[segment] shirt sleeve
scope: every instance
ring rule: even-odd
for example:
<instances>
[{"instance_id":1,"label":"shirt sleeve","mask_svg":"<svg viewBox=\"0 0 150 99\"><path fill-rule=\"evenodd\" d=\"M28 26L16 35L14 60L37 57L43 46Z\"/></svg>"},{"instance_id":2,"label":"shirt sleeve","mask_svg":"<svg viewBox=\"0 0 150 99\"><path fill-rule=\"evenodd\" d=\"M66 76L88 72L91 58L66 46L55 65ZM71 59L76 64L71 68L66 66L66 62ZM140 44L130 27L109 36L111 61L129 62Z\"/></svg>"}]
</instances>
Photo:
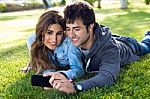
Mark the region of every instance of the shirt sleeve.
<instances>
[{"instance_id":1,"label":"shirt sleeve","mask_svg":"<svg viewBox=\"0 0 150 99\"><path fill-rule=\"evenodd\" d=\"M64 72L67 76L69 80L70 78L73 79L80 77L82 77L85 73L83 67L82 57L82 53L80 52L79 48L76 47L71 43L68 49L68 55L69 61L70 69L69 69L66 71L62 71L60 72Z\"/></svg>"},{"instance_id":2,"label":"shirt sleeve","mask_svg":"<svg viewBox=\"0 0 150 99\"><path fill-rule=\"evenodd\" d=\"M34 41L35 41L36 35L37 34L33 33L27 38L27 45L29 52L31 50L31 46Z\"/></svg>"},{"instance_id":3,"label":"shirt sleeve","mask_svg":"<svg viewBox=\"0 0 150 99\"><path fill-rule=\"evenodd\" d=\"M97 64L99 68L98 74L91 78L83 81L79 82L83 87L84 90L89 89L93 87L99 87L112 85L115 81L119 73L120 69L120 59L119 50L117 48L116 46L116 48L112 48L105 51L102 56L103 57L99 58L100 62L101 63Z\"/></svg>"}]
</instances>

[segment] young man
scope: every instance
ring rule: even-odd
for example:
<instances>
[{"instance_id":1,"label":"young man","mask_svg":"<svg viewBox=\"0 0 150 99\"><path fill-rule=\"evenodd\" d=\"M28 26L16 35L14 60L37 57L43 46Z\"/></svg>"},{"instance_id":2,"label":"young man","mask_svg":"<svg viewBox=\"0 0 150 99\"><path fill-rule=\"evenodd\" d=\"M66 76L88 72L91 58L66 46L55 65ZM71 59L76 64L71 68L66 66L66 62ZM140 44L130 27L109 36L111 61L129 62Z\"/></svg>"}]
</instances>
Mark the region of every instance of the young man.
<instances>
[{"instance_id":1,"label":"young man","mask_svg":"<svg viewBox=\"0 0 150 99\"><path fill-rule=\"evenodd\" d=\"M86 72L97 72L97 75L89 79L82 81L78 83L73 83L69 80L64 79L60 80L55 80L56 78L51 79L50 82L53 86L54 88L66 93L73 93L89 89L93 87L99 87L112 85L115 81L116 80L120 70L120 66L124 64L130 63L136 61L141 56L146 54L150 52L150 31L146 33L144 39L139 43L134 39L133 38L117 36L111 34L111 33L107 27L100 25L95 22L95 14L92 8L92 7L85 3L80 2L70 5L69 5L65 8L64 13L64 17L66 21L66 32L68 36L72 41L72 43L76 46L80 47L80 48L83 53L85 57L86 64L85 69ZM52 74L48 74L44 76L54 75Z\"/></svg>"}]
</instances>

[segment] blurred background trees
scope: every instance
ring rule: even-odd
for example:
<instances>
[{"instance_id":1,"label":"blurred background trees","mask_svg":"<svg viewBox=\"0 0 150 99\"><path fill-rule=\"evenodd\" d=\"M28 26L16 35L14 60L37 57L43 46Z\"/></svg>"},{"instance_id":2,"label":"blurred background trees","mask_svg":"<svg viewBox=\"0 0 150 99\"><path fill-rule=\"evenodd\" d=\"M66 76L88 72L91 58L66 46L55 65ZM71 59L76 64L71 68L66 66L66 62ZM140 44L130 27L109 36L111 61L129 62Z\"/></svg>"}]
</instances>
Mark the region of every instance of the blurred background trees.
<instances>
[{"instance_id":1,"label":"blurred background trees","mask_svg":"<svg viewBox=\"0 0 150 99\"><path fill-rule=\"evenodd\" d=\"M145 0L145 4L148 5L150 4L150 0Z\"/></svg>"},{"instance_id":2,"label":"blurred background trees","mask_svg":"<svg viewBox=\"0 0 150 99\"><path fill-rule=\"evenodd\" d=\"M5 12L16 11L27 10L39 8L43 8L43 3L38 2L38 0L0 0L0 12Z\"/></svg>"},{"instance_id":3,"label":"blurred background trees","mask_svg":"<svg viewBox=\"0 0 150 99\"><path fill-rule=\"evenodd\" d=\"M121 7L119 8L124 9L128 8L128 0L120 0Z\"/></svg>"},{"instance_id":4,"label":"blurred background trees","mask_svg":"<svg viewBox=\"0 0 150 99\"><path fill-rule=\"evenodd\" d=\"M125 9L128 8L129 3L131 2L135 2L139 1L145 3L147 5L149 5L150 4L150 0L0 0L0 12L16 11L23 10L34 9L39 8L43 8L47 9L54 6L60 6L68 4L79 1L85 1L89 2L92 6L99 8L102 8L102 2L105 2L110 3L115 2L120 3L120 7L121 9Z\"/></svg>"}]
</instances>

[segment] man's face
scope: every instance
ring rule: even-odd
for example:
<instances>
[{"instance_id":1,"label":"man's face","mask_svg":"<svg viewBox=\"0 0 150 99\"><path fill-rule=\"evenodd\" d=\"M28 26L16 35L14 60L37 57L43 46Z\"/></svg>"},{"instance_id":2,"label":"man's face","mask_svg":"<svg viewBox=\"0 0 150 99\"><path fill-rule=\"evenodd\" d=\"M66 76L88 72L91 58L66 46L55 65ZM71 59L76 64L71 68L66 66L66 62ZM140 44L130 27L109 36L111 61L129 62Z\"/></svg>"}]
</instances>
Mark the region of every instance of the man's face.
<instances>
[{"instance_id":1,"label":"man's face","mask_svg":"<svg viewBox=\"0 0 150 99\"><path fill-rule=\"evenodd\" d=\"M81 19L76 19L74 23L66 23L66 33L71 40L74 45L79 47L86 48L87 48L87 47L89 44L91 33L88 33L89 30L86 29L86 25L84 25Z\"/></svg>"}]
</instances>

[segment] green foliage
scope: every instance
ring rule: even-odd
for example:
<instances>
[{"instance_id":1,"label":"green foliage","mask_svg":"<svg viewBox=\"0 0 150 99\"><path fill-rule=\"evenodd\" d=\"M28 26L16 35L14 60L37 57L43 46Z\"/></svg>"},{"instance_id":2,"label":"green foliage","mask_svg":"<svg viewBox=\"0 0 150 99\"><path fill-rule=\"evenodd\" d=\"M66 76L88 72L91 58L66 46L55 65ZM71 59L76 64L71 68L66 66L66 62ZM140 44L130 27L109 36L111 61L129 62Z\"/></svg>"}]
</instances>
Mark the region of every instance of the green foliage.
<instances>
[{"instance_id":1,"label":"green foliage","mask_svg":"<svg viewBox=\"0 0 150 99\"><path fill-rule=\"evenodd\" d=\"M27 10L32 9L39 8L43 8L43 5L38 2L35 0L31 0L30 2L28 1L29 2L25 1L27 2L21 4L15 3L0 3L0 12L4 12L17 11Z\"/></svg>"},{"instance_id":2,"label":"green foliage","mask_svg":"<svg viewBox=\"0 0 150 99\"><path fill-rule=\"evenodd\" d=\"M30 1L27 2L26 0L25 5L27 7L35 7L40 6L42 5L38 2L36 1L38 0L32 0L29 2Z\"/></svg>"},{"instance_id":3,"label":"green foliage","mask_svg":"<svg viewBox=\"0 0 150 99\"><path fill-rule=\"evenodd\" d=\"M101 8L101 0L98 0L98 6L96 7Z\"/></svg>"},{"instance_id":4,"label":"green foliage","mask_svg":"<svg viewBox=\"0 0 150 99\"><path fill-rule=\"evenodd\" d=\"M52 2L52 6L58 6L65 5L66 4L66 0L62 0L60 1L56 1Z\"/></svg>"},{"instance_id":5,"label":"green foliage","mask_svg":"<svg viewBox=\"0 0 150 99\"><path fill-rule=\"evenodd\" d=\"M61 0L60 4L63 5L67 4L66 3L66 0Z\"/></svg>"},{"instance_id":6,"label":"green foliage","mask_svg":"<svg viewBox=\"0 0 150 99\"><path fill-rule=\"evenodd\" d=\"M0 3L0 12L4 12L6 9L6 4L2 3Z\"/></svg>"},{"instance_id":7,"label":"green foliage","mask_svg":"<svg viewBox=\"0 0 150 99\"><path fill-rule=\"evenodd\" d=\"M23 74L17 71L27 64L29 59L28 52L26 45L26 39L30 33L34 32L36 22L32 21L36 19L45 11L43 10L31 10L33 11L28 11L9 13L2 13L0 16L0 31L1 29L0 36L0 99L58 99L149 99L150 97L150 55L143 56L140 60L134 63L127 65L123 66L116 82L114 85L107 87L97 87L77 94L69 95L63 93L56 90L52 89L48 91L44 91L42 88L36 87L31 86L30 81L30 76L33 72L27 74ZM150 18L149 16L150 14L149 8L145 7L138 7L134 8L129 6L129 9L123 10L119 9L112 8L114 9L95 9L97 20L97 22L102 24L108 26L113 33L113 34L117 34L121 35L134 37L140 41L144 36L143 31L149 30ZM83 78L76 80L79 81L93 77L92 73L91 75L87 75Z\"/></svg>"},{"instance_id":8,"label":"green foliage","mask_svg":"<svg viewBox=\"0 0 150 99\"><path fill-rule=\"evenodd\" d=\"M96 0L83 0L89 3L93 6L94 2L98 1Z\"/></svg>"},{"instance_id":9,"label":"green foliage","mask_svg":"<svg viewBox=\"0 0 150 99\"><path fill-rule=\"evenodd\" d=\"M51 4L53 5L51 6L57 6L61 5L57 2L55 2Z\"/></svg>"},{"instance_id":10,"label":"green foliage","mask_svg":"<svg viewBox=\"0 0 150 99\"><path fill-rule=\"evenodd\" d=\"M150 0L145 0L145 4L148 5L150 4Z\"/></svg>"}]
</instances>

